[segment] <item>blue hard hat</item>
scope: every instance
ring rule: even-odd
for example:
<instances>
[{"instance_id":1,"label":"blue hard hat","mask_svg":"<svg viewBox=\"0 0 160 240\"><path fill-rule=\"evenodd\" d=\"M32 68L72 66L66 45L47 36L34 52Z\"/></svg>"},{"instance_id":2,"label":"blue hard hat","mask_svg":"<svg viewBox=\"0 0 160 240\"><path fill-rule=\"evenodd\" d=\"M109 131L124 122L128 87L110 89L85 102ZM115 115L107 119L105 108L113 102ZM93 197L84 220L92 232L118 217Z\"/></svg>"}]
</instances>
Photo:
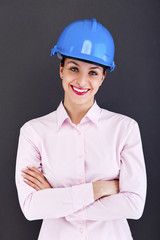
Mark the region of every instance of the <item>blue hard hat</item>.
<instances>
[{"instance_id":1,"label":"blue hard hat","mask_svg":"<svg viewBox=\"0 0 160 240\"><path fill-rule=\"evenodd\" d=\"M73 22L66 27L61 34L58 40L56 45L51 49L51 56L54 55L58 56L61 59L65 56L71 57L88 61L109 67L111 72L115 69L114 58L114 42L112 37L110 33L103 25L99 23L94 18L91 20L81 20Z\"/></svg>"}]
</instances>

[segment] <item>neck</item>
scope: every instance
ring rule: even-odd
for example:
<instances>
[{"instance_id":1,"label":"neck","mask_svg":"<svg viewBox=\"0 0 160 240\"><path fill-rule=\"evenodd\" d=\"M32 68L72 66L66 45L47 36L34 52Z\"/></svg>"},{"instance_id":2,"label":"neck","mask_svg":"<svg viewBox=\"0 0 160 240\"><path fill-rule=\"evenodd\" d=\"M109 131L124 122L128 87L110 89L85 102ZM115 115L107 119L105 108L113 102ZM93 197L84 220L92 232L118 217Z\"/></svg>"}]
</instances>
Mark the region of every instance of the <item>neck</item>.
<instances>
[{"instance_id":1,"label":"neck","mask_svg":"<svg viewBox=\"0 0 160 240\"><path fill-rule=\"evenodd\" d=\"M89 104L82 104L68 103L64 98L64 102L63 104L73 124L74 123L75 125L79 124L82 119L86 114L90 108L91 108L94 103L94 101Z\"/></svg>"}]
</instances>

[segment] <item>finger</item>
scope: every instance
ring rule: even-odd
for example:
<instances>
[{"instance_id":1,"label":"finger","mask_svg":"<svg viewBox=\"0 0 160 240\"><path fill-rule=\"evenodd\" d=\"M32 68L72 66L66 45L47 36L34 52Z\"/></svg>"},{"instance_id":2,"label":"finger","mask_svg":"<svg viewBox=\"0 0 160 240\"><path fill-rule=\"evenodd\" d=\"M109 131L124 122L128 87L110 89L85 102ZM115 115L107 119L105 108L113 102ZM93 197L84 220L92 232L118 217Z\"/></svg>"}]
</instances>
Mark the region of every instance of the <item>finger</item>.
<instances>
[{"instance_id":1,"label":"finger","mask_svg":"<svg viewBox=\"0 0 160 240\"><path fill-rule=\"evenodd\" d=\"M30 176L35 178L41 183L43 183L43 180L44 178L42 174L39 173L41 172L36 172L32 169L24 169L26 170L22 170L22 172Z\"/></svg>"},{"instance_id":2,"label":"finger","mask_svg":"<svg viewBox=\"0 0 160 240\"><path fill-rule=\"evenodd\" d=\"M34 166L32 167L33 166L28 166L27 168L42 175L43 175L42 172L35 167Z\"/></svg>"},{"instance_id":3,"label":"finger","mask_svg":"<svg viewBox=\"0 0 160 240\"><path fill-rule=\"evenodd\" d=\"M29 165L28 169L33 172L34 172L33 176L37 178L41 183L43 188L47 188L45 187L50 185L47 180L46 178L41 171L40 172L37 168L33 167L30 167ZM47 186L46 184L47 182Z\"/></svg>"},{"instance_id":4,"label":"finger","mask_svg":"<svg viewBox=\"0 0 160 240\"><path fill-rule=\"evenodd\" d=\"M29 181L24 179L24 182L28 185L35 189L37 191L41 190L38 186L33 183Z\"/></svg>"},{"instance_id":5,"label":"finger","mask_svg":"<svg viewBox=\"0 0 160 240\"><path fill-rule=\"evenodd\" d=\"M29 165L28 169L40 175L38 176L41 176L41 179L42 181L46 179L42 172L35 167L30 167Z\"/></svg>"},{"instance_id":6,"label":"finger","mask_svg":"<svg viewBox=\"0 0 160 240\"><path fill-rule=\"evenodd\" d=\"M34 172L38 174L41 174L41 172L35 168L31 167L27 167L25 168L24 168L20 171L25 172L29 172L27 173L31 172L29 173Z\"/></svg>"},{"instance_id":7,"label":"finger","mask_svg":"<svg viewBox=\"0 0 160 240\"><path fill-rule=\"evenodd\" d=\"M32 175L25 174L21 174L25 180L29 180L27 181L31 182L40 188L42 188L41 182L36 178L31 176Z\"/></svg>"},{"instance_id":8,"label":"finger","mask_svg":"<svg viewBox=\"0 0 160 240\"><path fill-rule=\"evenodd\" d=\"M40 182L41 183L37 185L42 189L52 188L52 187L48 181L42 173L34 167L28 167L28 169L23 169L22 172L29 175L30 176L39 180Z\"/></svg>"}]
</instances>

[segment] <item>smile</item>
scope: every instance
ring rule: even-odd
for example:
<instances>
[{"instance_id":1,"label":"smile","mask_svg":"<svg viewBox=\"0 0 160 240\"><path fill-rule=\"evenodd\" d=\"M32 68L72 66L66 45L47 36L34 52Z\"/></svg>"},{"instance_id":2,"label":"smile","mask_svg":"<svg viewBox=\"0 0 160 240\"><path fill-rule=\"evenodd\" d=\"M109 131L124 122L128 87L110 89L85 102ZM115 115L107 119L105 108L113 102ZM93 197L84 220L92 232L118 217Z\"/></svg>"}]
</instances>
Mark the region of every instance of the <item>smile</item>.
<instances>
[{"instance_id":1,"label":"smile","mask_svg":"<svg viewBox=\"0 0 160 240\"><path fill-rule=\"evenodd\" d=\"M78 88L74 86L71 85L72 89L74 92L75 93L78 95L84 95L91 89L86 89Z\"/></svg>"}]
</instances>

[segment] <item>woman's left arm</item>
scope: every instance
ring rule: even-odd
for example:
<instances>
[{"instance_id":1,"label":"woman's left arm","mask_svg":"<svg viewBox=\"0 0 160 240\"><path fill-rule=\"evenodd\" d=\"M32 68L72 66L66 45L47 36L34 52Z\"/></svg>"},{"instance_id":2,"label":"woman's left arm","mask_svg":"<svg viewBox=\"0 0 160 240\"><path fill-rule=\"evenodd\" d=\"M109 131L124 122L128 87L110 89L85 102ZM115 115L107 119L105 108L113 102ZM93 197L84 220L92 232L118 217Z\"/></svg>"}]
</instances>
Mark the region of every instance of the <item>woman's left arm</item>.
<instances>
[{"instance_id":1,"label":"woman's left arm","mask_svg":"<svg viewBox=\"0 0 160 240\"><path fill-rule=\"evenodd\" d=\"M120 192L117 194L110 196L103 197L99 199L91 204L71 215L69 215L65 218L69 221L76 220L99 220L101 221L106 220L123 219L121 218L132 219L139 219L143 212L145 202L146 194L146 171L145 166L142 146L140 133L139 128L137 123L135 122L130 131L126 140L125 144L121 153L121 167L119 180L119 184Z\"/></svg>"}]
</instances>

